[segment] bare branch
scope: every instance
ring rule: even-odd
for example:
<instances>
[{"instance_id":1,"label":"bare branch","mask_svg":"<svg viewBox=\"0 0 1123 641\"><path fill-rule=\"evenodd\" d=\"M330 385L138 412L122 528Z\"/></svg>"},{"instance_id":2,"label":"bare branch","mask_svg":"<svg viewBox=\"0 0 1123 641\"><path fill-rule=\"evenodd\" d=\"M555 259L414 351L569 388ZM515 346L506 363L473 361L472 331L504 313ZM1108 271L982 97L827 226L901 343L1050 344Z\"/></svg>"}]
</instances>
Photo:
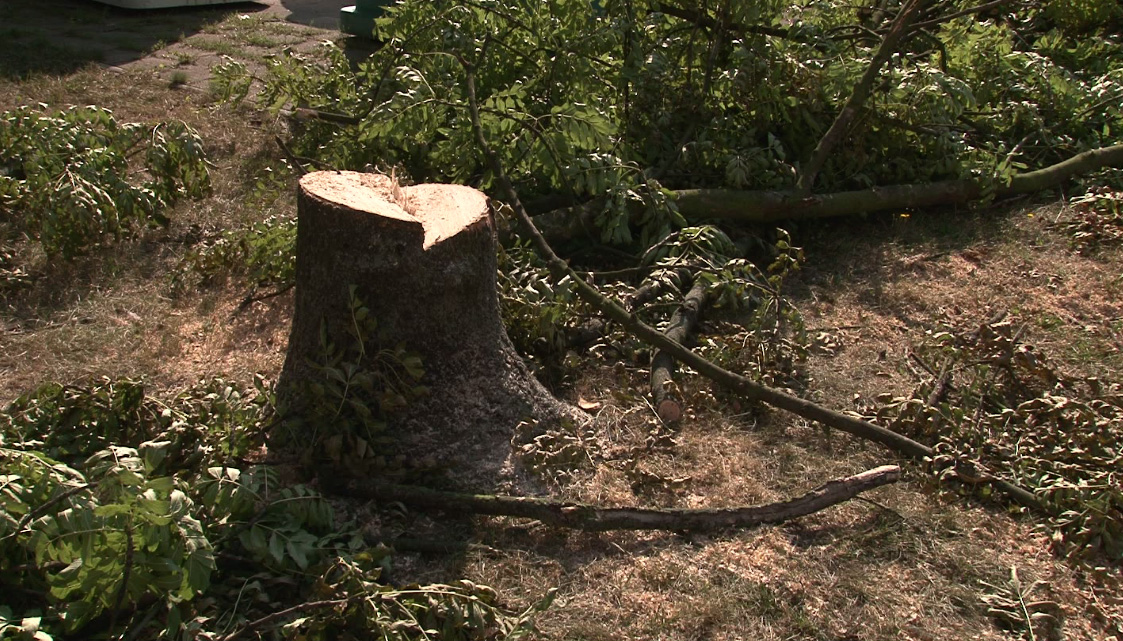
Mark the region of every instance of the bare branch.
<instances>
[{"instance_id":1,"label":"bare branch","mask_svg":"<svg viewBox=\"0 0 1123 641\"><path fill-rule=\"evenodd\" d=\"M349 486L332 488L349 496L355 496L370 500L397 501L419 508L455 513L483 514L531 518L553 526L592 531L623 530L664 530L709 532L779 523L813 513L853 498L861 493L900 480L900 467L887 465L844 478L832 480L799 497L786 501L755 506L724 509L688 509L608 508L535 497L514 497L446 492L415 486L385 484L363 480L353 480Z\"/></svg>"},{"instance_id":2,"label":"bare branch","mask_svg":"<svg viewBox=\"0 0 1123 641\"><path fill-rule=\"evenodd\" d=\"M883 38L861 79L854 87L846 103L828 130L819 141L809 161L803 166L796 190L804 194L810 194L816 177L834 148L842 139L867 99L882 68L896 50L899 44L909 33L908 26L927 0L909 0L900 12Z\"/></svg>"}]
</instances>

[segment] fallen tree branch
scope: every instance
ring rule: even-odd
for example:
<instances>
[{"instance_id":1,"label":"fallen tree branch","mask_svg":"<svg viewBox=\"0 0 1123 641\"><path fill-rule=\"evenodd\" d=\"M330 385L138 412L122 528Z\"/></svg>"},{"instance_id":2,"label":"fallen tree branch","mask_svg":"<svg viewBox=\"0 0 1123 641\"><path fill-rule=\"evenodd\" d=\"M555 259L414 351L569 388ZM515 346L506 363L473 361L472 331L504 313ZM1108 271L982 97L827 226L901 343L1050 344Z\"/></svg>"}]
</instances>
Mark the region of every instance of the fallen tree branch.
<instances>
[{"instance_id":1,"label":"fallen tree branch","mask_svg":"<svg viewBox=\"0 0 1123 641\"><path fill-rule=\"evenodd\" d=\"M683 414L681 395L676 393L673 379L677 364L675 358L664 350L656 350L651 362L650 387L653 403L660 419L665 423L670 424L678 422ZM680 306L671 317L670 322L664 333L668 338L682 345L693 332L705 303L708 286L705 279L695 276L693 285Z\"/></svg>"},{"instance_id":2,"label":"fallen tree branch","mask_svg":"<svg viewBox=\"0 0 1123 641\"><path fill-rule=\"evenodd\" d=\"M796 190L782 191L746 191L715 189L680 190L676 192L676 206L687 219L723 219L755 223L835 217L889 210L965 204L983 196L987 191L983 182L972 180L952 180L932 183L885 186L865 190L806 196ZM1057 187L1073 177L1107 167L1123 167L1123 144L1086 151L1046 168L1015 175L1008 184L995 187L992 194L1001 198L1033 193Z\"/></svg>"},{"instance_id":3,"label":"fallen tree branch","mask_svg":"<svg viewBox=\"0 0 1123 641\"><path fill-rule=\"evenodd\" d=\"M900 477L900 467L886 465L845 478L832 480L795 499L757 506L722 509L693 509L605 508L538 497L514 497L446 492L415 486L385 484L364 480L354 480L345 487L329 488L346 495L370 500L395 501L418 508L437 510L448 513L481 514L530 518L552 526L592 531L623 530L663 530L709 532L779 523L813 513L853 498L865 491L896 482ZM329 475L328 484L341 482L337 477Z\"/></svg>"},{"instance_id":4,"label":"fallen tree branch","mask_svg":"<svg viewBox=\"0 0 1123 641\"><path fill-rule=\"evenodd\" d=\"M658 269L667 269L670 273L663 277L650 280L638 287L628 296L626 305L627 311L635 312L660 296L667 288L683 290L696 276L686 267L671 268L659 265Z\"/></svg>"},{"instance_id":5,"label":"fallen tree branch","mask_svg":"<svg viewBox=\"0 0 1123 641\"><path fill-rule=\"evenodd\" d=\"M487 142L480 121L476 94L474 69L464 60L466 89L471 120L476 139L497 183L506 195L524 228L556 278L569 277L581 297L611 320L618 322L635 337L667 353L724 388L734 391L749 400L762 402L864 439L876 442L894 451L919 460L934 457L933 449L905 436L880 426L827 408L807 400L773 389L724 368L700 356L648 325L588 284L563 260L559 257L538 230L522 205L498 158ZM1047 513L1048 509L1033 493L1012 483L987 475L978 475L978 465L964 462L974 472L972 478L985 480L1020 504Z\"/></svg>"},{"instance_id":6,"label":"fallen tree branch","mask_svg":"<svg viewBox=\"0 0 1123 641\"><path fill-rule=\"evenodd\" d=\"M826 133L820 139L807 163L802 168L796 187L797 192L810 195L816 177L836 145L842 140L854 119L866 101L882 68L896 50L901 41L909 34L909 25L921 7L926 4L925 0L908 0L895 19L879 45L865 72L853 89L845 104Z\"/></svg>"}]
</instances>

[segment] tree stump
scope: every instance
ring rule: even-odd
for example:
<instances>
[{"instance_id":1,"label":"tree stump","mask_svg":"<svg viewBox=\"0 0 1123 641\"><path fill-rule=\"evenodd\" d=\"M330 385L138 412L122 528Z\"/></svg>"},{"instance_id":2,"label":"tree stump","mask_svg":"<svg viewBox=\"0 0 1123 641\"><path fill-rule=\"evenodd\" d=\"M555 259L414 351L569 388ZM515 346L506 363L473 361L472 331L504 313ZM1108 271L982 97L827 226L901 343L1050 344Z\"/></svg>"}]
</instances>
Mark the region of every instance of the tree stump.
<instances>
[{"instance_id":1,"label":"tree stump","mask_svg":"<svg viewBox=\"0 0 1123 641\"><path fill-rule=\"evenodd\" d=\"M399 452L437 460L458 488L474 491L525 491L528 486L511 444L535 435L517 433L521 422L534 419L543 427L564 420L582 420L583 413L556 400L530 373L508 339L500 316L496 280L497 262L494 226L486 196L473 188L455 185L398 186L390 177L376 174L326 171L305 174L299 186L295 307L287 356L277 390L282 399L298 398L301 382L318 375L314 364L321 358L321 326L331 341L346 342L350 325L349 290L352 286L378 322L385 343L400 344L421 356L430 393L393 416L389 430Z\"/></svg>"}]
</instances>

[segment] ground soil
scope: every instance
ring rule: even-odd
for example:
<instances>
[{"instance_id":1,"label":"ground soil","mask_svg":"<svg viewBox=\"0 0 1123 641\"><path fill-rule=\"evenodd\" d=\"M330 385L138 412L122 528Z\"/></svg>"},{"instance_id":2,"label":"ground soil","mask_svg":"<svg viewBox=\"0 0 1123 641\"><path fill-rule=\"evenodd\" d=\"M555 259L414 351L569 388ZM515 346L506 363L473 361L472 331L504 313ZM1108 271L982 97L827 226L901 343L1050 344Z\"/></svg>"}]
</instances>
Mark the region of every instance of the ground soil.
<instances>
[{"instance_id":1,"label":"ground soil","mask_svg":"<svg viewBox=\"0 0 1123 641\"><path fill-rule=\"evenodd\" d=\"M673 431L661 425L643 396L647 374L641 362L588 359L557 392L596 415L590 423L557 438L585 458L554 478L556 495L605 505L730 506L782 499L837 477L888 462L905 464L905 481L842 506L781 526L707 537L664 533L579 534L497 517L456 524L477 543L462 554L399 556L394 575L408 581L466 578L496 587L510 606L526 606L557 586L559 598L539 621L544 639L1028 639L989 613L983 597L1008 589L1012 567L1026 583L1041 581L1032 598L1057 603L1063 623L1054 634L1072 639L1123 638L1123 594L1118 566L1059 557L1036 521L996 505L937 490L918 469L879 448L778 413L739 404L691 377L683 383L690 403L685 421ZM292 309L292 296L278 296L237 311L248 286L235 277L224 283L179 287L174 277L196 239L271 215L293 215L295 185L255 188L281 160L274 138L286 124L252 108L221 105L208 92L209 69L226 54L256 65L285 45L312 52L323 39L353 42L328 28L339 3L283 0L204 9L133 13L75 1L6 0L0 47L0 111L24 104L107 106L122 120L183 119L201 132L214 164L214 195L175 208L170 228L98 250L68 265L47 259L30 246L19 248L33 281L29 287L0 299L0 404L46 380L73 382L104 376L142 376L154 389L172 391L213 374L247 381L256 371L275 378L283 361ZM929 330L945 324L977 324L1003 311L1025 326L1028 338L1064 370L1118 381L1123 365L1123 303L1118 250L1080 256L1050 223L1067 215L1061 194L977 210L905 212L796 227L790 231L809 259L788 290L819 347L801 368L803 393L837 410L856 409L879 394L907 395L919 378L907 355ZM432 526L427 516L405 515L392 525L398 532Z\"/></svg>"}]
</instances>

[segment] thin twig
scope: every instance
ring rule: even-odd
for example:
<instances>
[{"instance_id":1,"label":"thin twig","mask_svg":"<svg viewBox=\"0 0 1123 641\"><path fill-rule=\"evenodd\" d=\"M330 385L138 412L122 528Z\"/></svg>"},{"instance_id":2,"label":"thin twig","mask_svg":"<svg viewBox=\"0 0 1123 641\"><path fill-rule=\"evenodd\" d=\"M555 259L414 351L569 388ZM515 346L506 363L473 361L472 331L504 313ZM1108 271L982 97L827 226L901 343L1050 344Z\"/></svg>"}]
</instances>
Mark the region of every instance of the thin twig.
<instances>
[{"instance_id":1,"label":"thin twig","mask_svg":"<svg viewBox=\"0 0 1123 641\"><path fill-rule=\"evenodd\" d=\"M979 13L1010 3L1010 0L994 0L974 7L951 13L937 18L913 24L910 30L914 31L938 25L951 20L968 15Z\"/></svg>"},{"instance_id":2,"label":"thin twig","mask_svg":"<svg viewBox=\"0 0 1123 641\"><path fill-rule=\"evenodd\" d=\"M343 599L337 599L317 601L302 603L262 617L248 623L231 633L217 638L217 641L231 641L247 633L262 629L295 614L318 609L345 605L368 596L364 594L360 594Z\"/></svg>"},{"instance_id":3,"label":"thin twig","mask_svg":"<svg viewBox=\"0 0 1123 641\"><path fill-rule=\"evenodd\" d=\"M274 136L275 141L279 146L285 156L295 167L302 176L308 173L308 171L303 164L309 164L321 170L328 170L335 169L326 163L313 158L309 158L296 155L280 136Z\"/></svg>"},{"instance_id":4,"label":"thin twig","mask_svg":"<svg viewBox=\"0 0 1123 641\"><path fill-rule=\"evenodd\" d=\"M251 305L256 302L260 302L266 300L282 295L294 288L296 282L290 282L278 289L261 295L255 295L251 293L246 295L232 314L231 317L234 317L241 313Z\"/></svg>"},{"instance_id":5,"label":"thin twig","mask_svg":"<svg viewBox=\"0 0 1123 641\"><path fill-rule=\"evenodd\" d=\"M48 510L54 505L83 491L91 489L98 484L95 482L80 485L72 488L50 499L26 514L8 536L10 537L18 535L23 529L28 524L40 516Z\"/></svg>"}]
</instances>

